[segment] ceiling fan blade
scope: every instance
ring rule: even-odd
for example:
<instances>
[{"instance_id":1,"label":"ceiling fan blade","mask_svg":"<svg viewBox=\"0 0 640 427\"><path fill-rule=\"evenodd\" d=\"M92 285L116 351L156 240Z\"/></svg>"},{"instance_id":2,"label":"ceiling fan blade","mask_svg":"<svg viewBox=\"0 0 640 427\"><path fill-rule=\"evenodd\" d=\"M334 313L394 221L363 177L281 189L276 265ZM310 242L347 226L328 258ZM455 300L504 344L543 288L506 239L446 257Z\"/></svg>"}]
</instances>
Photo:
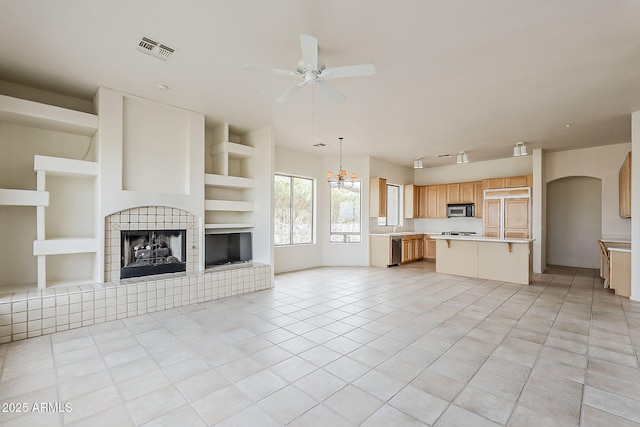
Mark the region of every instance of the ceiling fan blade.
<instances>
[{"instance_id":1,"label":"ceiling fan blade","mask_svg":"<svg viewBox=\"0 0 640 427\"><path fill-rule=\"evenodd\" d=\"M262 67L248 65L244 67L246 71L257 72L264 72L279 75L288 75L296 77L302 76L296 72L288 70L276 69L272 68Z\"/></svg>"},{"instance_id":2,"label":"ceiling fan blade","mask_svg":"<svg viewBox=\"0 0 640 427\"><path fill-rule=\"evenodd\" d=\"M328 84L321 81L315 80L315 85L330 98L334 101L338 103L343 103L347 101L347 99L345 96L332 86Z\"/></svg>"},{"instance_id":3,"label":"ceiling fan blade","mask_svg":"<svg viewBox=\"0 0 640 427\"><path fill-rule=\"evenodd\" d=\"M280 97L276 99L276 102L280 103L284 103L300 90L301 88L307 84L307 81L304 81L297 83L285 91Z\"/></svg>"},{"instance_id":4,"label":"ceiling fan blade","mask_svg":"<svg viewBox=\"0 0 640 427\"><path fill-rule=\"evenodd\" d=\"M375 75L376 70L374 64L362 64L360 65L348 66L324 69L317 78L328 79L349 77L370 76Z\"/></svg>"},{"instance_id":5,"label":"ceiling fan blade","mask_svg":"<svg viewBox=\"0 0 640 427\"><path fill-rule=\"evenodd\" d=\"M302 53L302 59L305 67L310 66L313 70L317 70L318 66L318 42L316 38L312 36L304 34L300 36L300 40Z\"/></svg>"}]
</instances>

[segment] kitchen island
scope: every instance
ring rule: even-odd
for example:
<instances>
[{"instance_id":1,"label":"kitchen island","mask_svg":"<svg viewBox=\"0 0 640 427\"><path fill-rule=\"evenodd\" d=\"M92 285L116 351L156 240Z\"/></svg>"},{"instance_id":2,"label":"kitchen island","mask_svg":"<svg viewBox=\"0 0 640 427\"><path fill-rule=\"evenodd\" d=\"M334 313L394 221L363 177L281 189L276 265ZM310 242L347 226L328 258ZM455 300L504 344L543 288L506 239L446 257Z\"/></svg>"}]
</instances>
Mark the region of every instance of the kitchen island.
<instances>
[{"instance_id":1,"label":"kitchen island","mask_svg":"<svg viewBox=\"0 0 640 427\"><path fill-rule=\"evenodd\" d=\"M532 245L533 239L500 239L469 236L435 235L430 238L437 240L436 272L461 276L522 284L530 284L533 276L532 255Z\"/></svg>"}]
</instances>

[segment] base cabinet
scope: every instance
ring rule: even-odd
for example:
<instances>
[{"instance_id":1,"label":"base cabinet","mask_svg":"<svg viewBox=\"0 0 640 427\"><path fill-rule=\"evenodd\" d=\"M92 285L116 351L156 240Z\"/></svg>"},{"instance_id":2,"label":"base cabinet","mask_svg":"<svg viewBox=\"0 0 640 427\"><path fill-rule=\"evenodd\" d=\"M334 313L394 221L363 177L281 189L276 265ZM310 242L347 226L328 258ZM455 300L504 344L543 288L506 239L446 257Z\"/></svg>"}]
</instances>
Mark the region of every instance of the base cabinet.
<instances>
[{"instance_id":1,"label":"base cabinet","mask_svg":"<svg viewBox=\"0 0 640 427\"><path fill-rule=\"evenodd\" d=\"M433 239L427 236L424 240L425 244L425 249L424 258L428 260L435 260L436 258L436 248L437 244L436 240Z\"/></svg>"},{"instance_id":2,"label":"base cabinet","mask_svg":"<svg viewBox=\"0 0 640 427\"><path fill-rule=\"evenodd\" d=\"M407 235L402 237L402 252L401 263L406 263L415 261L420 260L424 258L424 235L420 234L415 235Z\"/></svg>"}]
</instances>

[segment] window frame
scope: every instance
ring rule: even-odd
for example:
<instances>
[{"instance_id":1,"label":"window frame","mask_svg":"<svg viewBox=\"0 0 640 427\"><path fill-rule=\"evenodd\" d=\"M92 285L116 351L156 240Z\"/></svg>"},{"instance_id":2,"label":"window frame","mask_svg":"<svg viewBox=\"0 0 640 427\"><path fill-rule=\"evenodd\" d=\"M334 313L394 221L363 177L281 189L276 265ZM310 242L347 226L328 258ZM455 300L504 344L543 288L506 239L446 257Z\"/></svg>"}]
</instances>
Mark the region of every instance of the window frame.
<instances>
[{"instance_id":1,"label":"window frame","mask_svg":"<svg viewBox=\"0 0 640 427\"><path fill-rule=\"evenodd\" d=\"M363 190L363 185L362 180L357 179L353 182L357 182L359 186L359 198L358 203L359 215L359 231L357 234L359 237L359 242L347 241L347 235L356 235L356 233L338 232L333 232L332 229L333 220L332 215L332 199L333 191L337 189L330 187L329 196L329 244L362 244L363 224L362 216ZM331 237L335 235L340 235L344 236L343 241L333 241Z\"/></svg>"},{"instance_id":2,"label":"window frame","mask_svg":"<svg viewBox=\"0 0 640 427\"><path fill-rule=\"evenodd\" d=\"M275 237L276 229L275 224L276 218L274 214L274 247L280 247L303 246L312 245L316 244L316 234L317 212L316 213L317 181L315 178L280 172L274 172L274 190L276 177L281 177L288 178L290 182L289 203L289 243L275 243ZM294 235L294 207L293 203L294 185L294 179L299 179L311 182L311 234L309 242L299 243L293 243Z\"/></svg>"}]
</instances>

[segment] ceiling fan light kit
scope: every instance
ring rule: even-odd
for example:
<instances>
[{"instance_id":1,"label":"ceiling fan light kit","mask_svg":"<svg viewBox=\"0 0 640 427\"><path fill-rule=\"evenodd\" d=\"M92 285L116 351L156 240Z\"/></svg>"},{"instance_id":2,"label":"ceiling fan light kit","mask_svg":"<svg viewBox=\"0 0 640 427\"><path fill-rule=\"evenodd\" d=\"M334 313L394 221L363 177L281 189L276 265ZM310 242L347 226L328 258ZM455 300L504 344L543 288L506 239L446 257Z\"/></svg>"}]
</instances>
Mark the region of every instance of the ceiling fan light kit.
<instances>
[{"instance_id":1,"label":"ceiling fan light kit","mask_svg":"<svg viewBox=\"0 0 640 427\"><path fill-rule=\"evenodd\" d=\"M345 96L332 86L327 83L326 80L350 77L371 76L375 74L375 66L371 64L365 64L332 68L325 68L325 64L318 59L318 42L316 38L312 36L304 34L300 36L302 59L298 62L296 71L269 68L252 66L246 66L245 70L250 71L265 72L278 75L286 75L301 78L303 79L292 86L276 99L276 102L282 103L287 101L301 89L308 84L312 84L334 101L341 104L347 100Z\"/></svg>"}]
</instances>

